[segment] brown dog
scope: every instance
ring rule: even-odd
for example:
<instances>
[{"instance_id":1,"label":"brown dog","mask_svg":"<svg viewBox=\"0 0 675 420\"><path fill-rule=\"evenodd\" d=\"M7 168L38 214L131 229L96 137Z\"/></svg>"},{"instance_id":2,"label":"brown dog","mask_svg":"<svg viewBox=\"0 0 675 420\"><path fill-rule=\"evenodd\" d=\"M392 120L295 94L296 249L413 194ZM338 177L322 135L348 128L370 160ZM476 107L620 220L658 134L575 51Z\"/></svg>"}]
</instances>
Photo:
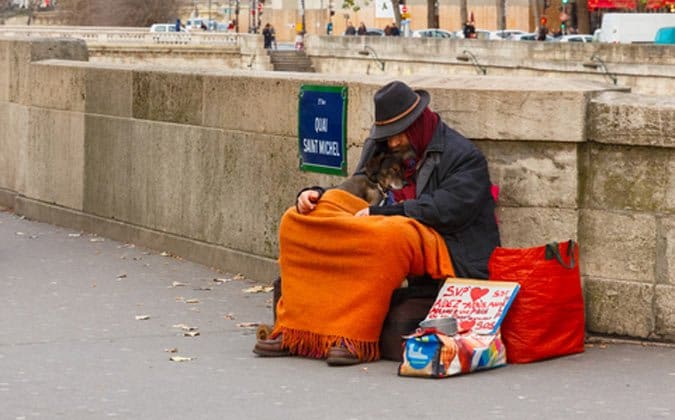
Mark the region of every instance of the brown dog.
<instances>
[{"instance_id":1,"label":"brown dog","mask_svg":"<svg viewBox=\"0 0 675 420\"><path fill-rule=\"evenodd\" d=\"M401 189L405 184L404 171L405 167L404 156L398 153L382 152L374 155L366 164L363 172L359 172L354 174L336 188L344 190L365 200L371 205L377 205L386 199L387 193L390 189Z\"/></svg>"}]
</instances>

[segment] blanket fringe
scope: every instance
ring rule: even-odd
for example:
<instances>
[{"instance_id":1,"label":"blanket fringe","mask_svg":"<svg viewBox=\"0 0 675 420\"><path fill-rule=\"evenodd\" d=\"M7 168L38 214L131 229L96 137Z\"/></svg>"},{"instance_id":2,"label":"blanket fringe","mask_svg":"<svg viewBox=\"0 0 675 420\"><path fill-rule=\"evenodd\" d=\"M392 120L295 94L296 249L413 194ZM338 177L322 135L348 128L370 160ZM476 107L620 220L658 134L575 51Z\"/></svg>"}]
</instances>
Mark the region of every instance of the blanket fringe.
<instances>
[{"instance_id":1,"label":"blanket fringe","mask_svg":"<svg viewBox=\"0 0 675 420\"><path fill-rule=\"evenodd\" d=\"M291 329L281 326L276 326L270 336L275 337L283 333L282 344L283 348L288 348L291 353L300 356L321 359L326 358L328 351L331 347L342 345L346 346L352 354L356 355L361 361L366 362L375 361L380 359L379 346L378 342L355 340L346 337L318 334L307 331Z\"/></svg>"}]
</instances>

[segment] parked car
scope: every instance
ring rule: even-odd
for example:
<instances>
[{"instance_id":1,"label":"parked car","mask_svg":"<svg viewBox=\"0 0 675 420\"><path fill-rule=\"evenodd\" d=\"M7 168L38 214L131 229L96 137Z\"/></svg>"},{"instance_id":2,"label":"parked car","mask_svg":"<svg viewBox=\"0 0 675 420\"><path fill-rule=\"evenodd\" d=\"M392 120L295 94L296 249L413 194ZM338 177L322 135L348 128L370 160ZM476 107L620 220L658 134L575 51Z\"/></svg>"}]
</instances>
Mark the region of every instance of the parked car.
<instances>
[{"instance_id":1,"label":"parked car","mask_svg":"<svg viewBox=\"0 0 675 420\"><path fill-rule=\"evenodd\" d=\"M515 35L510 38L511 40L524 41L536 41L537 39L537 33L524 33L526 34L521 34ZM553 41L556 39L550 35L546 35L546 41Z\"/></svg>"},{"instance_id":2,"label":"parked car","mask_svg":"<svg viewBox=\"0 0 675 420\"><path fill-rule=\"evenodd\" d=\"M172 32L176 32L176 28L175 23L168 23L166 24L153 24L150 28L150 32L159 33Z\"/></svg>"},{"instance_id":3,"label":"parked car","mask_svg":"<svg viewBox=\"0 0 675 420\"><path fill-rule=\"evenodd\" d=\"M501 30L491 32L488 39L499 40L506 40L510 39L515 35L519 35L527 33L521 30L515 29L507 29Z\"/></svg>"},{"instance_id":4,"label":"parked car","mask_svg":"<svg viewBox=\"0 0 675 420\"><path fill-rule=\"evenodd\" d=\"M412 37L437 38L456 39L458 38L456 34L452 32L446 30L435 28L431 28L427 29L422 29L416 30L412 32Z\"/></svg>"},{"instance_id":5,"label":"parked car","mask_svg":"<svg viewBox=\"0 0 675 420\"><path fill-rule=\"evenodd\" d=\"M485 40L489 40L491 32L487 30L477 29L475 31L476 36L475 39ZM457 31L453 33L459 38L465 38L462 30Z\"/></svg>"},{"instance_id":6,"label":"parked car","mask_svg":"<svg viewBox=\"0 0 675 420\"><path fill-rule=\"evenodd\" d=\"M384 30L377 28L371 27L373 28L366 28L366 36L384 36ZM346 33L343 33L343 35L346 35ZM355 35L353 36L357 36L359 35Z\"/></svg>"},{"instance_id":7,"label":"parked car","mask_svg":"<svg viewBox=\"0 0 675 420\"><path fill-rule=\"evenodd\" d=\"M658 30L655 37L654 44L662 44L671 45L675 44L675 26L671 27L663 27Z\"/></svg>"},{"instance_id":8,"label":"parked car","mask_svg":"<svg viewBox=\"0 0 675 420\"><path fill-rule=\"evenodd\" d=\"M572 35L564 35L558 38L555 38L556 41L561 42L575 42L588 43L593 42L593 36L588 34L574 34Z\"/></svg>"}]
</instances>

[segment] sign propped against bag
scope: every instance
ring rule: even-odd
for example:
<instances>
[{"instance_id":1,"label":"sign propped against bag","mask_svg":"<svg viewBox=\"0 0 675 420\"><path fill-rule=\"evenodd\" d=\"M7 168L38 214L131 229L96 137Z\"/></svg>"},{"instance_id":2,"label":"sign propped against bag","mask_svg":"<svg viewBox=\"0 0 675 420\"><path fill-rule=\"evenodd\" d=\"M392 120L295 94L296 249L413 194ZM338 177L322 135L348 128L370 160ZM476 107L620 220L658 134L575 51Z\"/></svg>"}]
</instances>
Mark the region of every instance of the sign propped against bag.
<instances>
[{"instance_id":1,"label":"sign propped against bag","mask_svg":"<svg viewBox=\"0 0 675 420\"><path fill-rule=\"evenodd\" d=\"M304 171L310 171L336 175L347 175L346 145L347 107L347 87L339 86L332 86L302 85L299 93L298 120L298 132L300 169Z\"/></svg>"},{"instance_id":2,"label":"sign propped against bag","mask_svg":"<svg viewBox=\"0 0 675 420\"><path fill-rule=\"evenodd\" d=\"M518 283L514 282L456 279L451 278L446 280L438 294L436 300L429 312L426 319L456 318L460 331L471 331L478 334L490 335L496 333L520 287Z\"/></svg>"}]
</instances>

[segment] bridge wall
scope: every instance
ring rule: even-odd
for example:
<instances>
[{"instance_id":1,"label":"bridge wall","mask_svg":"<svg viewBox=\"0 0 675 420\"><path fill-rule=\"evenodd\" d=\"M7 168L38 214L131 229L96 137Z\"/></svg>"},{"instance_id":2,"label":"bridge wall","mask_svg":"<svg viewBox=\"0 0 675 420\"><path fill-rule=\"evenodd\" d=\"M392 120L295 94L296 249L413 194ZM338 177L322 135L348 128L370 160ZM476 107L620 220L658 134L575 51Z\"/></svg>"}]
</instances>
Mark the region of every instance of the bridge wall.
<instances>
[{"instance_id":1,"label":"bridge wall","mask_svg":"<svg viewBox=\"0 0 675 420\"><path fill-rule=\"evenodd\" d=\"M88 63L84 43L0 38L0 204L14 207L18 214L170 252L210 266L269 281L277 274L278 222L283 211L293 204L296 192L305 185L337 185L342 177L299 172L297 154L297 94L302 84L348 85L348 162L353 169L372 121L372 94L391 77L284 73ZM573 238L579 240L589 332L675 342L675 97L635 95L594 82L558 79L423 75L402 78L413 85L431 91L433 107L447 123L474 140L488 157L492 179L501 187L498 215L504 246L524 247Z\"/></svg>"},{"instance_id":2,"label":"bridge wall","mask_svg":"<svg viewBox=\"0 0 675 420\"><path fill-rule=\"evenodd\" d=\"M306 37L306 51L317 72L333 74L380 75L395 77L430 75L476 75L481 66L490 76L531 77L581 79L613 84L616 79L616 86L631 88L632 92L653 95L675 95L675 46L663 45L590 43L586 44L551 42L498 41L391 37L325 36L310 35ZM141 63L238 69L267 70L272 69L267 52L263 48L262 35L194 32L157 34L149 33L146 28L113 28L33 26L0 26L0 36L66 37L86 40L91 61L134 64ZM359 54L366 51L366 45L370 50L368 55ZM384 63L383 71L376 59ZM464 55L466 62L457 58Z\"/></svg>"}]
</instances>

